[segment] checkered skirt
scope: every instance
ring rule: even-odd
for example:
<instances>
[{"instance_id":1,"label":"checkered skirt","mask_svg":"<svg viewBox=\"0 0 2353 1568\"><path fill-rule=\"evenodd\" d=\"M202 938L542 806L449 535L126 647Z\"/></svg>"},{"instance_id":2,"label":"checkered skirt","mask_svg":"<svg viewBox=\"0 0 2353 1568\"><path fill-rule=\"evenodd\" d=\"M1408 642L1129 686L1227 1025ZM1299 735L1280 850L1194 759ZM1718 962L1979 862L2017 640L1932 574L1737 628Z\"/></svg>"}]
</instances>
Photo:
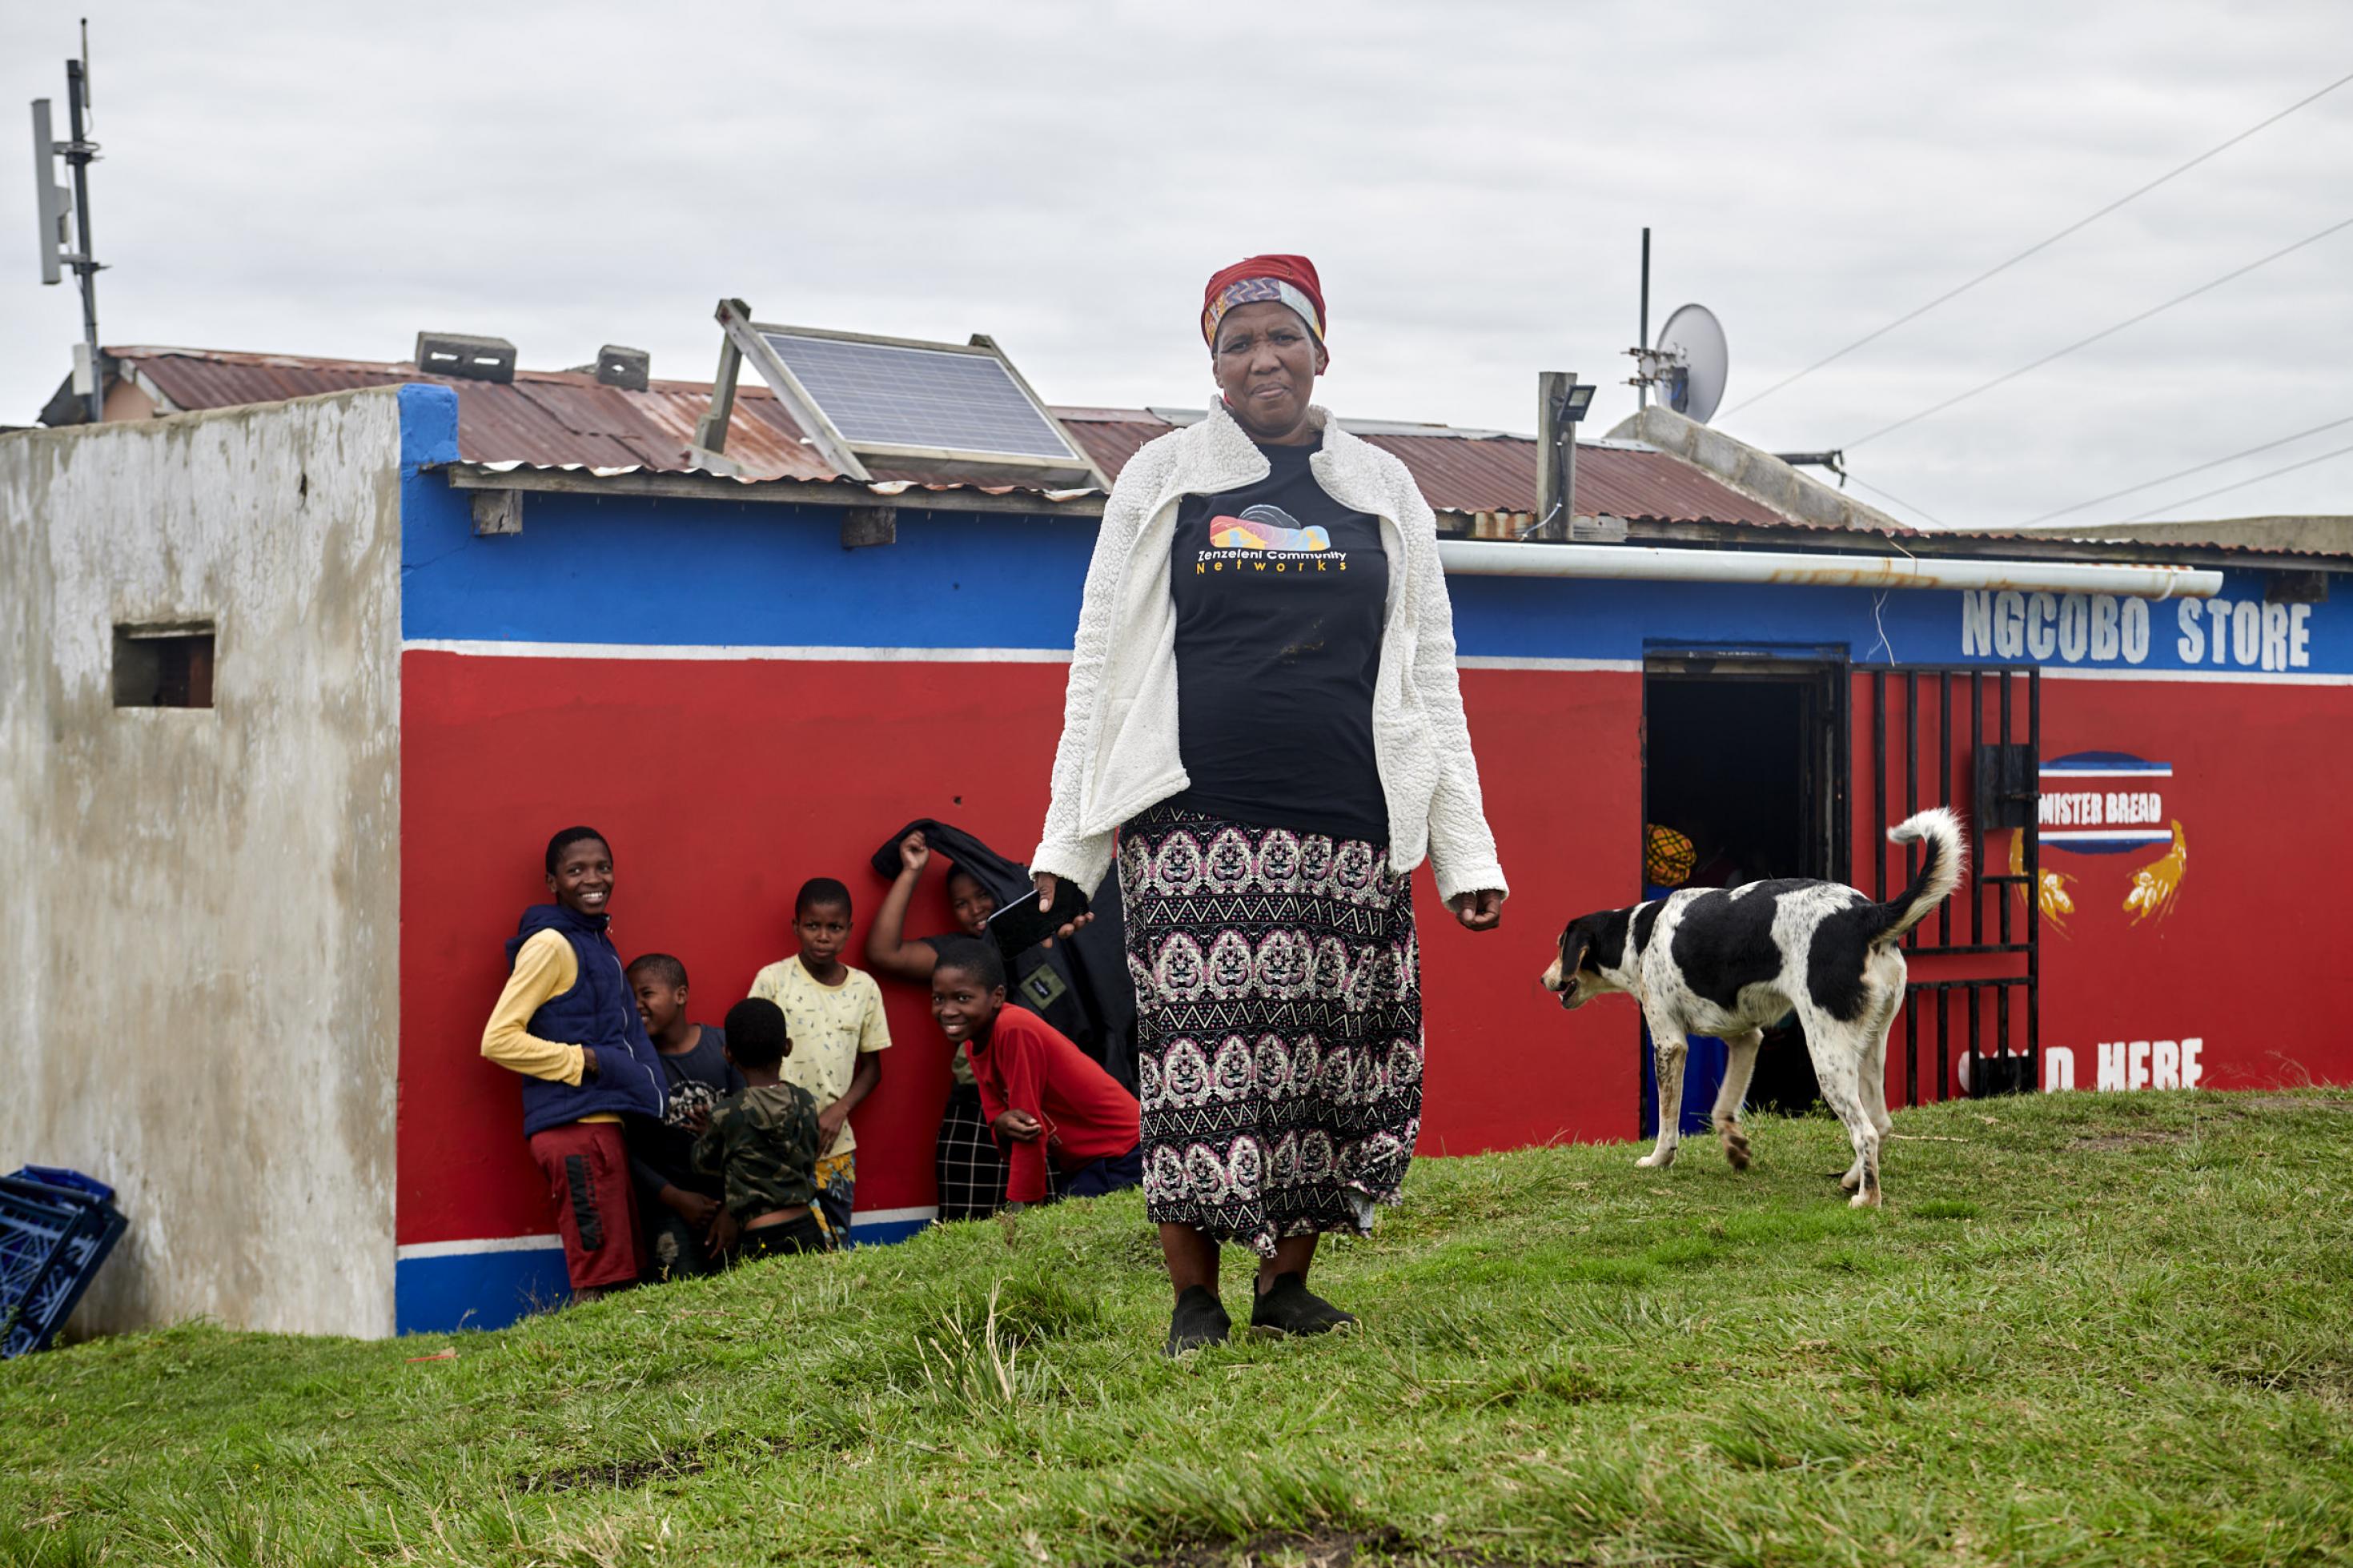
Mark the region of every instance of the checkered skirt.
<instances>
[{"instance_id":1,"label":"checkered skirt","mask_svg":"<svg viewBox=\"0 0 2353 1568\"><path fill-rule=\"evenodd\" d=\"M1364 841L1255 827L1164 805L1144 813L1122 829L1118 866L1137 1010L1138 1064L1146 1206L1152 1221L1187 1225L1270 1256L1282 1238L1332 1230L1368 1230L1376 1204L1397 1203L1419 1126L1423 1055L1418 959L1409 878L1390 871L1384 847Z\"/></svg>"},{"instance_id":2,"label":"checkered skirt","mask_svg":"<svg viewBox=\"0 0 2353 1568\"><path fill-rule=\"evenodd\" d=\"M984 1218L996 1213L1006 1202L1009 1168L988 1124L976 1087L960 1084L952 1089L938 1131L935 1150L940 1222Z\"/></svg>"}]
</instances>

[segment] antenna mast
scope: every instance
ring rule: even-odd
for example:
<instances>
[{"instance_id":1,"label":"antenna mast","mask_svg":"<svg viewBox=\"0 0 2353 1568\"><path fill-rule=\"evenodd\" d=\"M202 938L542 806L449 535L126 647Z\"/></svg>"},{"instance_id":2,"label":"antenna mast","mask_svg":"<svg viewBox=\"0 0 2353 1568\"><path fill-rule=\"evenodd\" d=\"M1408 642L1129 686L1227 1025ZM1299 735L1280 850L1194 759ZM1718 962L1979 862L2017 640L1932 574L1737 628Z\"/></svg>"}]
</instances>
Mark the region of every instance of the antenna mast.
<instances>
[{"instance_id":1,"label":"antenna mast","mask_svg":"<svg viewBox=\"0 0 2353 1568\"><path fill-rule=\"evenodd\" d=\"M82 299L83 341L75 353L74 387L83 396L88 420L94 425L101 420L103 394L95 300L95 278L101 266L93 256L88 192L88 166L99 156L99 145L88 138L88 110L92 107L86 17L81 24L81 57L66 61L69 141L53 141L49 100L35 100L32 105L37 180L37 211L40 224L42 282L52 286L61 280L63 268L69 266L77 275ZM54 184L54 163L61 154L70 166L71 190ZM74 246L69 249L66 230L69 212L74 219Z\"/></svg>"},{"instance_id":2,"label":"antenna mast","mask_svg":"<svg viewBox=\"0 0 2353 1568\"><path fill-rule=\"evenodd\" d=\"M1641 231L1640 282L1640 313L1637 354L1651 346L1648 324L1650 310L1651 229L1645 225ZM1648 383L1637 379L1638 414L1647 405Z\"/></svg>"}]
</instances>

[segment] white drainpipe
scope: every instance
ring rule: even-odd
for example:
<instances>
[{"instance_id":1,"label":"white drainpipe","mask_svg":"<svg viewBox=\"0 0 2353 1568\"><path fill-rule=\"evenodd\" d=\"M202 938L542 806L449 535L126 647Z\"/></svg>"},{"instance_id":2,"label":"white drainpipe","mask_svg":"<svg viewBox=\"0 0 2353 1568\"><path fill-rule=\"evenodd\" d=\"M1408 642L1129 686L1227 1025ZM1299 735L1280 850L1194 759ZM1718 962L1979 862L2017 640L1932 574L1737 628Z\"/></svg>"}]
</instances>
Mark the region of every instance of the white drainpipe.
<instances>
[{"instance_id":1,"label":"white drainpipe","mask_svg":"<svg viewBox=\"0 0 2353 1568\"><path fill-rule=\"evenodd\" d=\"M1588 545L1441 539L1440 560L1450 574L1788 584L1886 588L2091 592L2161 600L2171 596L2209 597L2220 592L2224 582L2221 571L2179 566L1683 549L1617 544Z\"/></svg>"}]
</instances>

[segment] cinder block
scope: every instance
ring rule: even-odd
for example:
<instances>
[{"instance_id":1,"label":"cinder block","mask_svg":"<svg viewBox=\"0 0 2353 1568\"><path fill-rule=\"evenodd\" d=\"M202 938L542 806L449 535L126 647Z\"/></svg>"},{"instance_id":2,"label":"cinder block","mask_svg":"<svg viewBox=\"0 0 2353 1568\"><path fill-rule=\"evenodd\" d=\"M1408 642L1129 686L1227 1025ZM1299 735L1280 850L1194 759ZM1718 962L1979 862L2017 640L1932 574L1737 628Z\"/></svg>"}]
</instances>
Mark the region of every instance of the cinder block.
<instances>
[{"instance_id":1,"label":"cinder block","mask_svg":"<svg viewBox=\"0 0 2353 1568\"><path fill-rule=\"evenodd\" d=\"M624 390L642 392L648 390L649 376L649 353L644 350L612 344L600 347L596 366L596 378L600 384Z\"/></svg>"},{"instance_id":2,"label":"cinder block","mask_svg":"<svg viewBox=\"0 0 2353 1568\"><path fill-rule=\"evenodd\" d=\"M417 335L414 362L419 370L430 374L502 384L512 383L517 352L513 343L501 338L422 331Z\"/></svg>"}]
</instances>

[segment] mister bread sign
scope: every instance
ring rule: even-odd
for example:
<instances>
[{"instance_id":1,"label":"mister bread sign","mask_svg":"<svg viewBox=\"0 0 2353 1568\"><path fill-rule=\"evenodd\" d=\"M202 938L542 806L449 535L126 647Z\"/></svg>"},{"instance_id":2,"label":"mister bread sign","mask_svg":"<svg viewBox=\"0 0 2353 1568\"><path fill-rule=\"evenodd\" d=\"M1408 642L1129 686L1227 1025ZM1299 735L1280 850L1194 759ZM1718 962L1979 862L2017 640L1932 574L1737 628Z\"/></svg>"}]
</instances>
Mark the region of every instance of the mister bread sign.
<instances>
[{"instance_id":1,"label":"mister bread sign","mask_svg":"<svg viewBox=\"0 0 2353 1568\"><path fill-rule=\"evenodd\" d=\"M2039 840L2047 847L2079 854L2114 855L2172 841L2164 796L2175 772L2170 763L2148 761L2122 752L2080 752L2044 762L2040 768Z\"/></svg>"},{"instance_id":2,"label":"mister bread sign","mask_svg":"<svg viewBox=\"0 0 2353 1568\"><path fill-rule=\"evenodd\" d=\"M2046 761L2040 768L2037 842L2042 847L2073 854L2104 856L2158 852L2133 870L2122 900L2122 910L2135 927L2173 913L2188 867L2187 836L2180 819L2170 815L2166 796L2174 775L2173 764L2119 752L2086 750ZM2076 889L2083 878L2043 864L2039 870L2036 896L2043 917L2063 938L2087 889ZM2009 868L2015 877L2026 874L2023 831L2012 834Z\"/></svg>"}]
</instances>

